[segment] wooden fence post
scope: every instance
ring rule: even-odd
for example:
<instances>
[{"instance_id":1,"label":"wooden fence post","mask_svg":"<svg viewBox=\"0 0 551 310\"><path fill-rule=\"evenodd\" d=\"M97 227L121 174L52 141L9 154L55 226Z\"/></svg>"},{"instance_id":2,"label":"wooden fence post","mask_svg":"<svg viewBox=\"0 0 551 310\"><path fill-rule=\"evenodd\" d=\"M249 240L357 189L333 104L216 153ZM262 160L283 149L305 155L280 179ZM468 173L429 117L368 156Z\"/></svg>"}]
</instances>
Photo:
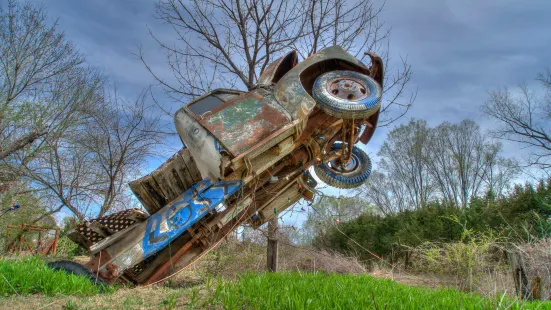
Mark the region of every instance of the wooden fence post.
<instances>
[{"instance_id":1,"label":"wooden fence post","mask_svg":"<svg viewBox=\"0 0 551 310\"><path fill-rule=\"evenodd\" d=\"M510 252L508 253L511 269L513 273L513 277L515 284L516 292L519 297L523 299L531 298L530 284L528 280L526 267L522 258L521 254L517 252Z\"/></svg>"},{"instance_id":2,"label":"wooden fence post","mask_svg":"<svg viewBox=\"0 0 551 310\"><path fill-rule=\"evenodd\" d=\"M276 237L276 233L278 228L278 217L276 216L268 223L268 233L267 256L267 270L271 272L277 272L278 250L278 242Z\"/></svg>"}]
</instances>

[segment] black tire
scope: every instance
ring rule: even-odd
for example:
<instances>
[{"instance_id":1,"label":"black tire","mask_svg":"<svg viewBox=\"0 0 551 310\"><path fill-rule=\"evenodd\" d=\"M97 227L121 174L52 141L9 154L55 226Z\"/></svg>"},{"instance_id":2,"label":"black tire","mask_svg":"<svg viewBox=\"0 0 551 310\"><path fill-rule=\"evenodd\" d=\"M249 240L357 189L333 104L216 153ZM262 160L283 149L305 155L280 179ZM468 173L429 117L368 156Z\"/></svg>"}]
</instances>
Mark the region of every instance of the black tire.
<instances>
[{"instance_id":1,"label":"black tire","mask_svg":"<svg viewBox=\"0 0 551 310\"><path fill-rule=\"evenodd\" d=\"M58 261L51 262L47 264L48 267L55 270L60 270L65 272L69 274L73 274L78 276L82 276L88 278L93 283L100 286L100 292L103 292L104 288L110 285L100 277L93 273L88 269L82 265L72 261L60 260Z\"/></svg>"},{"instance_id":2,"label":"black tire","mask_svg":"<svg viewBox=\"0 0 551 310\"><path fill-rule=\"evenodd\" d=\"M335 117L343 119L365 119L377 112L381 104L382 91L381 87L375 80L368 76L357 72L345 70L337 70L325 73L319 76L314 83L312 94L318 105L324 112Z\"/></svg>"},{"instance_id":3,"label":"black tire","mask_svg":"<svg viewBox=\"0 0 551 310\"><path fill-rule=\"evenodd\" d=\"M327 163L323 162L319 165L314 167L314 170L319 179L331 186L339 188L353 188L361 186L368 178L370 176L372 167L371 161L368 155L362 150L355 146L354 145L352 152L351 160L352 168L349 170L342 170L336 163L332 162ZM333 146L334 151L342 148L342 143L337 142Z\"/></svg>"}]
</instances>

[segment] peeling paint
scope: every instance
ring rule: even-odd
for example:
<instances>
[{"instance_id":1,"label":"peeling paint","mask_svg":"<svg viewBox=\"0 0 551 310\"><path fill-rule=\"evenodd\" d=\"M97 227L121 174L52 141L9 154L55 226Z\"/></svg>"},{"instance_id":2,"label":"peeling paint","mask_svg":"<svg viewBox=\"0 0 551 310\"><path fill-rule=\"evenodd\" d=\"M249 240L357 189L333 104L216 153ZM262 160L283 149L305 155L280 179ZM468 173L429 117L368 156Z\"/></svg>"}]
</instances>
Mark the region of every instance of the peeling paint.
<instances>
[{"instance_id":1,"label":"peeling paint","mask_svg":"<svg viewBox=\"0 0 551 310\"><path fill-rule=\"evenodd\" d=\"M210 132L214 136L235 156L244 152L256 145L271 134L287 124L291 121L291 116L285 109L278 104L273 95L261 97L260 92L252 92L241 96L234 102L228 105L223 109L204 118L201 122Z\"/></svg>"}]
</instances>

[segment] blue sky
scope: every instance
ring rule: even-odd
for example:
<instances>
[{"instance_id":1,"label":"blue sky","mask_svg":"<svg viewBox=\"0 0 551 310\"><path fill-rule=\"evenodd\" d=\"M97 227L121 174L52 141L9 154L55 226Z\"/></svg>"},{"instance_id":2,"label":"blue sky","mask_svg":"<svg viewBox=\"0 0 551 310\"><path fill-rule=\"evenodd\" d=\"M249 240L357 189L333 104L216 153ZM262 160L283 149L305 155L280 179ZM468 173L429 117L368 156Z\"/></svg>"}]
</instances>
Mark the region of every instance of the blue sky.
<instances>
[{"instance_id":1,"label":"blue sky","mask_svg":"<svg viewBox=\"0 0 551 310\"><path fill-rule=\"evenodd\" d=\"M481 114L480 106L488 97L487 92L499 86L514 87L520 83L536 84L535 78L538 72L551 65L551 1L545 0L520 1L506 0L464 0L460 1L428 0L387 0L380 18L392 29L390 43L391 55L395 61L401 56L407 58L413 70L413 77L408 87L410 91L417 89L418 95L413 107L401 122L406 122L412 117L426 119L432 127L443 121L458 122L466 118L472 118L485 129L495 128L495 123ZM141 63L133 54L141 46L151 66L160 72L167 72L163 53L148 35L147 26L167 41L171 39L171 30L153 17L155 0L89 0L85 1L63 0L33 0L46 6L52 18L59 17L59 26L87 58L89 64L99 68L116 83L119 93L130 99L134 98L154 81ZM376 153L388 129L379 128L367 149L371 154ZM505 151L509 156L522 156L515 145L505 143ZM179 142L173 144L173 149L165 151L166 157L180 147ZM152 170L160 162L154 161L149 165ZM171 120L167 118L168 126Z\"/></svg>"}]
</instances>

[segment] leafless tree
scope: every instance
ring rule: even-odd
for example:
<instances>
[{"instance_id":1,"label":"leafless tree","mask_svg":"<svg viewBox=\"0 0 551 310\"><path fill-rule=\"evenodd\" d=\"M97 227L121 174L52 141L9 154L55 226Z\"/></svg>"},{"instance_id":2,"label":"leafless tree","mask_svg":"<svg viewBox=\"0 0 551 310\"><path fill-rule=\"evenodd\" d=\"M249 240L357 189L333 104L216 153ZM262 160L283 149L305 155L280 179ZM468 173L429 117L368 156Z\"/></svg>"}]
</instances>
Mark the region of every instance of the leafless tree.
<instances>
[{"instance_id":1,"label":"leafless tree","mask_svg":"<svg viewBox=\"0 0 551 310\"><path fill-rule=\"evenodd\" d=\"M502 145L490 139L486 134L482 133L479 126L471 120L466 120L458 124L443 123L435 128L429 128L425 121L413 120L408 124L397 127L390 132L378 155L381 157L378 169L358 191L366 199L375 206L384 214L388 214L421 207L437 199L453 204L459 207L465 207L471 199L488 191L499 197L505 194L514 179L519 173L518 164L515 160L500 156Z\"/></svg>"},{"instance_id":2,"label":"leafless tree","mask_svg":"<svg viewBox=\"0 0 551 310\"><path fill-rule=\"evenodd\" d=\"M322 235L337 221L347 221L353 219L370 210L372 207L359 197L341 197L319 196L311 207L312 211L308 212L307 218L301 229L305 239L311 239L303 241L310 241L316 236Z\"/></svg>"},{"instance_id":3,"label":"leafless tree","mask_svg":"<svg viewBox=\"0 0 551 310\"><path fill-rule=\"evenodd\" d=\"M50 26L44 8L28 4L20 5L10 0L7 7L0 6L0 160L4 160L13 153L26 147L40 138L57 131L74 110L76 104L83 100L68 100L61 103L55 100L61 90L59 86L63 86L65 91L71 91L66 80L69 74L82 64L83 58L69 41L65 38L64 34L56 29L57 21ZM86 92L80 92L74 95L87 96ZM94 83L90 83L91 89Z\"/></svg>"},{"instance_id":4,"label":"leafless tree","mask_svg":"<svg viewBox=\"0 0 551 310\"><path fill-rule=\"evenodd\" d=\"M418 208L424 205L431 199L435 192L435 186L431 175L427 168L426 162L430 146L428 138L429 134L429 129L425 121L418 120L416 121L412 120L409 124L399 126L390 132L382 146L378 155L382 157L380 164L381 168L389 174L394 180L403 185L406 195L406 199L405 204L411 208Z\"/></svg>"},{"instance_id":5,"label":"leafless tree","mask_svg":"<svg viewBox=\"0 0 551 310\"><path fill-rule=\"evenodd\" d=\"M491 156L486 160L494 162L489 162L485 180L486 188L496 197L502 198L510 190L514 180L521 172L518 161L514 159L497 156ZM500 144L498 149L501 149Z\"/></svg>"},{"instance_id":6,"label":"leafless tree","mask_svg":"<svg viewBox=\"0 0 551 310\"><path fill-rule=\"evenodd\" d=\"M473 197L479 195L484 188L485 183L488 179L488 172L493 171L493 167L498 161L497 157L501 149L501 145L490 140L481 131L479 126L473 120L465 120L458 124L443 123L432 130L430 137L430 154L427 161L428 169L438 185L443 199L460 207L465 207Z\"/></svg>"},{"instance_id":7,"label":"leafless tree","mask_svg":"<svg viewBox=\"0 0 551 310\"><path fill-rule=\"evenodd\" d=\"M150 105L146 103L147 92L142 93L134 103L128 103L123 100L115 93L107 93L98 109L87 121L80 131L78 144L92 160L95 170L88 173L96 174L94 178L101 181L93 188L95 205L99 206L98 216L104 215L115 207L126 208L127 198L123 194L127 192L126 183L134 177L138 176L148 157L157 155L154 148L162 142L162 134L159 127L159 116L155 116Z\"/></svg>"},{"instance_id":8,"label":"leafless tree","mask_svg":"<svg viewBox=\"0 0 551 310\"><path fill-rule=\"evenodd\" d=\"M508 88L501 88L490 92L490 99L483 105L483 110L486 114L499 122L500 128L493 132L496 137L503 139L520 143L521 146L528 148L532 151L530 157L528 158L527 165L541 168L548 171L551 169L551 70L547 70L546 72L539 75L538 79L541 83L544 94L539 96L536 91L525 85L520 85L518 94L514 94Z\"/></svg>"},{"instance_id":9,"label":"leafless tree","mask_svg":"<svg viewBox=\"0 0 551 310\"><path fill-rule=\"evenodd\" d=\"M116 94L107 93L99 97L95 105L82 112L79 123L67 129L64 134L46 139L44 149L33 161L22 164L21 173L31 181L37 191L53 206L45 216L61 211L65 207L81 220L95 216L102 216L111 211L128 207L128 191L126 183L138 174L149 155L152 155L156 144L161 142L161 134L158 127L159 119L151 116L150 107L145 104L145 92L133 104L129 104L120 99Z\"/></svg>"},{"instance_id":10,"label":"leafless tree","mask_svg":"<svg viewBox=\"0 0 551 310\"><path fill-rule=\"evenodd\" d=\"M159 119L152 116L145 102L145 93L134 103L127 103L105 88L105 78L91 68L84 65L84 59L62 33L56 29L57 22L49 23L45 9L31 4L21 5L11 0L6 7L0 7L0 189L9 187L9 182L19 179L26 183L49 207L43 218L67 208L81 220L89 216L101 215L128 203L126 182L137 174L156 143L160 141Z\"/></svg>"},{"instance_id":11,"label":"leafless tree","mask_svg":"<svg viewBox=\"0 0 551 310\"><path fill-rule=\"evenodd\" d=\"M249 89L254 87L258 78L270 63L292 48L296 49L304 59L324 47L339 45L363 59L365 50L377 51L384 57L387 67L385 86L385 100L381 109L383 117L378 121L380 126L388 125L406 113L416 96L405 96L405 86L413 75L410 67L404 59L399 70L389 70L388 44L389 32L378 18L383 6L375 6L372 1L353 2L341 0L305 0L301 1L281 0L209 0L205 1L161 0L156 5L156 16L173 29L178 43L167 43L151 31L152 36L166 52L167 63L173 77L162 76L149 65L141 50L139 57L168 95L178 102L193 98L217 87L231 88L235 87Z\"/></svg>"},{"instance_id":12,"label":"leafless tree","mask_svg":"<svg viewBox=\"0 0 551 310\"><path fill-rule=\"evenodd\" d=\"M371 175L364 185L358 189L360 197L373 204L382 215L389 215L411 209L411 207L407 198L408 194L406 186L401 182L388 176L384 173L379 171L373 171Z\"/></svg>"},{"instance_id":13,"label":"leafless tree","mask_svg":"<svg viewBox=\"0 0 551 310\"><path fill-rule=\"evenodd\" d=\"M162 0L156 4L156 16L174 29L177 41L182 45L164 43L152 32L154 37L167 54L167 62L177 81L177 86L171 86L169 82L153 74L170 95L191 97L199 95L211 88L215 77L224 79L215 86L231 85L236 80L247 89L254 87L258 75L289 46L293 44L301 33L301 16L300 3L292 1L258 0L233 1L213 0L202 1Z\"/></svg>"}]
</instances>

